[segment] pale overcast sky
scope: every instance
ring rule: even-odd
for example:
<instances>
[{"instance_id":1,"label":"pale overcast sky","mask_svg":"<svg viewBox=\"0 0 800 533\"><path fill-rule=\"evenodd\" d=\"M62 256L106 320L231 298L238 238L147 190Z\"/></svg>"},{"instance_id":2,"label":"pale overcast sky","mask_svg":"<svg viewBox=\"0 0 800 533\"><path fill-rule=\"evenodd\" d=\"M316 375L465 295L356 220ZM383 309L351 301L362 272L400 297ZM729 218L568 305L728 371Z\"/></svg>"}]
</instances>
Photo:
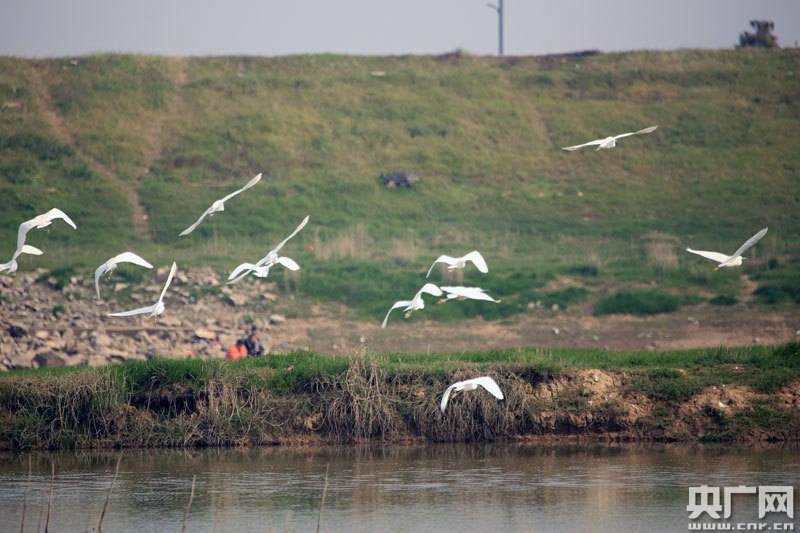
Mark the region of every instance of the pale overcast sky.
<instances>
[{"instance_id":1,"label":"pale overcast sky","mask_svg":"<svg viewBox=\"0 0 800 533\"><path fill-rule=\"evenodd\" d=\"M460 49L473 54L497 54L497 13L483 0L134 0L1 0L0 55L31 57L61 57L103 52L172 55L248 55L269 56L327 52L364 55L437 54ZM788 48L800 40L800 0L560 0L554 1L504 0L505 53L509 55L535 55L591 49L614 51L643 49L732 48L752 18L773 20L779 44Z\"/></svg>"}]
</instances>

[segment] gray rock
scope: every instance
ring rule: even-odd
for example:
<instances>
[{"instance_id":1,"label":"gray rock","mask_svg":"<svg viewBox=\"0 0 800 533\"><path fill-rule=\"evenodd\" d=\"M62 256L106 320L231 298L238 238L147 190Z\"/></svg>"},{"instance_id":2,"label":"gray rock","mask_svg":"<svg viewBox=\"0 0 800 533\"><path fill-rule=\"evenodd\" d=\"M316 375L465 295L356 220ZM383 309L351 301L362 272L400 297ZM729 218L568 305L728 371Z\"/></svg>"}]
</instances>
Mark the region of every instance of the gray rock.
<instances>
[{"instance_id":1,"label":"gray rock","mask_svg":"<svg viewBox=\"0 0 800 533\"><path fill-rule=\"evenodd\" d=\"M33 362L38 368L66 366L66 360L59 354L50 350L49 352L38 353L33 358Z\"/></svg>"},{"instance_id":2,"label":"gray rock","mask_svg":"<svg viewBox=\"0 0 800 533\"><path fill-rule=\"evenodd\" d=\"M194 335L199 339L212 340L216 339L216 333L210 330L203 328L199 328L194 331Z\"/></svg>"},{"instance_id":3,"label":"gray rock","mask_svg":"<svg viewBox=\"0 0 800 533\"><path fill-rule=\"evenodd\" d=\"M28 334L26 330L22 327L18 325L10 324L7 329L9 335L13 338L22 338ZM800 331L797 333L800 334Z\"/></svg>"},{"instance_id":4,"label":"gray rock","mask_svg":"<svg viewBox=\"0 0 800 533\"><path fill-rule=\"evenodd\" d=\"M163 313L158 319L161 324L166 326L175 327L181 327L182 323L181 319L173 315L167 315L167 313Z\"/></svg>"},{"instance_id":5,"label":"gray rock","mask_svg":"<svg viewBox=\"0 0 800 533\"><path fill-rule=\"evenodd\" d=\"M109 346L113 344L113 340L106 334L101 332L95 331L90 336L94 345L98 347L102 347Z\"/></svg>"},{"instance_id":6,"label":"gray rock","mask_svg":"<svg viewBox=\"0 0 800 533\"><path fill-rule=\"evenodd\" d=\"M230 305L235 306L242 306L246 304L247 300L247 296L242 294L232 293L227 297L227 301Z\"/></svg>"},{"instance_id":7,"label":"gray rock","mask_svg":"<svg viewBox=\"0 0 800 533\"><path fill-rule=\"evenodd\" d=\"M8 358L9 366L13 368L31 368L34 366L33 363L34 353L30 350L26 349L24 350L20 350L15 353Z\"/></svg>"}]
</instances>

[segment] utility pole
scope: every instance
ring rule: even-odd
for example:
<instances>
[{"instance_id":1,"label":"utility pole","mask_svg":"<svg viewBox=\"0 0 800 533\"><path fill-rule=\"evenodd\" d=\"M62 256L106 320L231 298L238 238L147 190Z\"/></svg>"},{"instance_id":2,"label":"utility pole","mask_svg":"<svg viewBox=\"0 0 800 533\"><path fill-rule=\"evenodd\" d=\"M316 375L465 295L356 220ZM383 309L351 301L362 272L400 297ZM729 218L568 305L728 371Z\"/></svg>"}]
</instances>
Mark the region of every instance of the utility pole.
<instances>
[{"instance_id":1,"label":"utility pole","mask_svg":"<svg viewBox=\"0 0 800 533\"><path fill-rule=\"evenodd\" d=\"M498 36L499 40L498 51L498 55L503 56L503 0L499 0L497 5L489 3L486 5L497 11L498 15Z\"/></svg>"}]
</instances>

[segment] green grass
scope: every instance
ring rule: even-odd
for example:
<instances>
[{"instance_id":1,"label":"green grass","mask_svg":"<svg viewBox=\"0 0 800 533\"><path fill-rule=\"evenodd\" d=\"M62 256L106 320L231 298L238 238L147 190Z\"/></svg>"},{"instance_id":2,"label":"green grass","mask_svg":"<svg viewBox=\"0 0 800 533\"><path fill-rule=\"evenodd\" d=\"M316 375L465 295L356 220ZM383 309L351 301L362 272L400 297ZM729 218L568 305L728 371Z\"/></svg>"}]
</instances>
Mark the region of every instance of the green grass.
<instances>
[{"instance_id":1,"label":"green grass","mask_svg":"<svg viewBox=\"0 0 800 533\"><path fill-rule=\"evenodd\" d=\"M296 289L312 299L346 301L362 316L382 316L387 300L408 298L424 283L422 273L436 256L480 249L490 265L490 278L466 272L465 284L481 285L504 302L491 306L473 303L439 306L430 316L443 319L481 315L490 319L524 311L530 301L563 307L594 298L593 285L654 283L677 294L734 294L739 287L738 271L713 273L709 262L686 253L683 248L733 250L759 227L770 226L770 232L751 252L744 273L758 272L766 257L795 258L800 235L800 197L796 190L800 128L800 83L797 49L634 52L576 58L447 56L359 57L323 55L268 58L246 57L174 58L122 55L84 56L73 66L65 59L30 60L0 57L0 99L22 101L25 112L5 111L0 127L0 257L12 255L18 223L57 205L78 223L77 232L57 223L28 237L47 253L20 259L20 269L73 267L87 271L117 252L132 248L155 264L208 265L226 272L238 263L258 259L310 213L310 225L282 251L303 265ZM125 194L93 172L83 153L102 163L138 193L149 217L146 234L134 235ZM653 124L660 126L654 134L624 140L614 151L564 153L560 147ZM59 142L35 99L33 68L38 70L76 146ZM256 188L229 201L225 212L208 219L188 238L177 237L210 203L242 185L259 171L265 176ZM757 300L769 306L797 302L795 282L786 273L784 283L769 283ZM381 173L414 171L423 178L411 189L387 189L380 184ZM543 290L549 280L572 277L570 289ZM669 246L655 254L651 233L662 235ZM375 69L388 73L380 78L368 74Z\"/></svg>"},{"instance_id":2,"label":"green grass","mask_svg":"<svg viewBox=\"0 0 800 533\"><path fill-rule=\"evenodd\" d=\"M646 431L647 438L677 438L663 433L678 417L682 405L710 385L745 385L766 393L800 378L800 344L794 343L783 346L663 352L611 352L570 349L523 349L456 353L325 356L313 353L296 353L245 359L240 361L155 359L96 368L69 367L9 371L0 376L0 445L19 449L151 446L214 446L277 443L282 438L302 438L313 431L336 442L390 439L404 431L433 440L486 440L482 425L475 426L476 415L505 436L578 431L600 433L622 429ZM785 433L783 439L796 439L797 415L765 396L730 417L715 406L704 406L699 414L710 422L696 437L709 442L737 439L753 428ZM658 405L651 414L636 422L638 430L624 423L625 409L614 403L589 404L589 394L579 386L567 385L550 399L530 396L531 387L556 381L568 385L581 367L624 371L625 382L618 392L630 399L644 395ZM491 374L503 382L508 396L504 405L479 402L480 395L466 395L456 415L438 413L440 391L455 380L480 373ZM541 410L555 414L562 429L541 424ZM595 419L591 426L576 424L574 416L590 411Z\"/></svg>"},{"instance_id":3,"label":"green grass","mask_svg":"<svg viewBox=\"0 0 800 533\"><path fill-rule=\"evenodd\" d=\"M593 315L598 316L609 314L622 313L638 315L648 315L673 312L678 310L680 306L680 297L657 290L650 291L636 291L630 292L622 291L599 299L594 306Z\"/></svg>"}]
</instances>

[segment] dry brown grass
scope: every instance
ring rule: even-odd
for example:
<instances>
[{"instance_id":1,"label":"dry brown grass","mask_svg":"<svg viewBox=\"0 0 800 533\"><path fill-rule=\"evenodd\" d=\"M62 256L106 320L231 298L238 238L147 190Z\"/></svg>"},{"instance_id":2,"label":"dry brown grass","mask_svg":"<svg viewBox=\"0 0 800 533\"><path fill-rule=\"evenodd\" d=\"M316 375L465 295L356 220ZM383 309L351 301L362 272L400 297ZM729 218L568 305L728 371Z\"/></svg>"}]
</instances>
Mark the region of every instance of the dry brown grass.
<instances>
[{"instance_id":1,"label":"dry brown grass","mask_svg":"<svg viewBox=\"0 0 800 533\"><path fill-rule=\"evenodd\" d=\"M366 260L370 258L369 249L369 237L367 229L364 224L359 224L349 228L329 241L323 241L320 236L319 231L315 231L314 238L314 250L316 259L322 261L327 261L333 259L349 259Z\"/></svg>"},{"instance_id":2,"label":"dry brown grass","mask_svg":"<svg viewBox=\"0 0 800 533\"><path fill-rule=\"evenodd\" d=\"M389 440L398 433L400 419L394 407L394 403L383 371L371 360L367 362L364 357L357 355L352 357L350 366L341 378L335 379L332 385L337 392L328 404L325 415L326 430L339 442L354 442L372 440Z\"/></svg>"},{"instance_id":3,"label":"dry brown grass","mask_svg":"<svg viewBox=\"0 0 800 533\"><path fill-rule=\"evenodd\" d=\"M644 235L642 239L648 265L654 267L664 269L675 269L679 268L677 251L681 243L677 237L657 231L651 231Z\"/></svg>"},{"instance_id":4,"label":"dry brown grass","mask_svg":"<svg viewBox=\"0 0 800 533\"><path fill-rule=\"evenodd\" d=\"M415 263L420 254L420 250L415 241L408 241L396 238L392 238L392 257L405 264L410 264Z\"/></svg>"}]
</instances>

